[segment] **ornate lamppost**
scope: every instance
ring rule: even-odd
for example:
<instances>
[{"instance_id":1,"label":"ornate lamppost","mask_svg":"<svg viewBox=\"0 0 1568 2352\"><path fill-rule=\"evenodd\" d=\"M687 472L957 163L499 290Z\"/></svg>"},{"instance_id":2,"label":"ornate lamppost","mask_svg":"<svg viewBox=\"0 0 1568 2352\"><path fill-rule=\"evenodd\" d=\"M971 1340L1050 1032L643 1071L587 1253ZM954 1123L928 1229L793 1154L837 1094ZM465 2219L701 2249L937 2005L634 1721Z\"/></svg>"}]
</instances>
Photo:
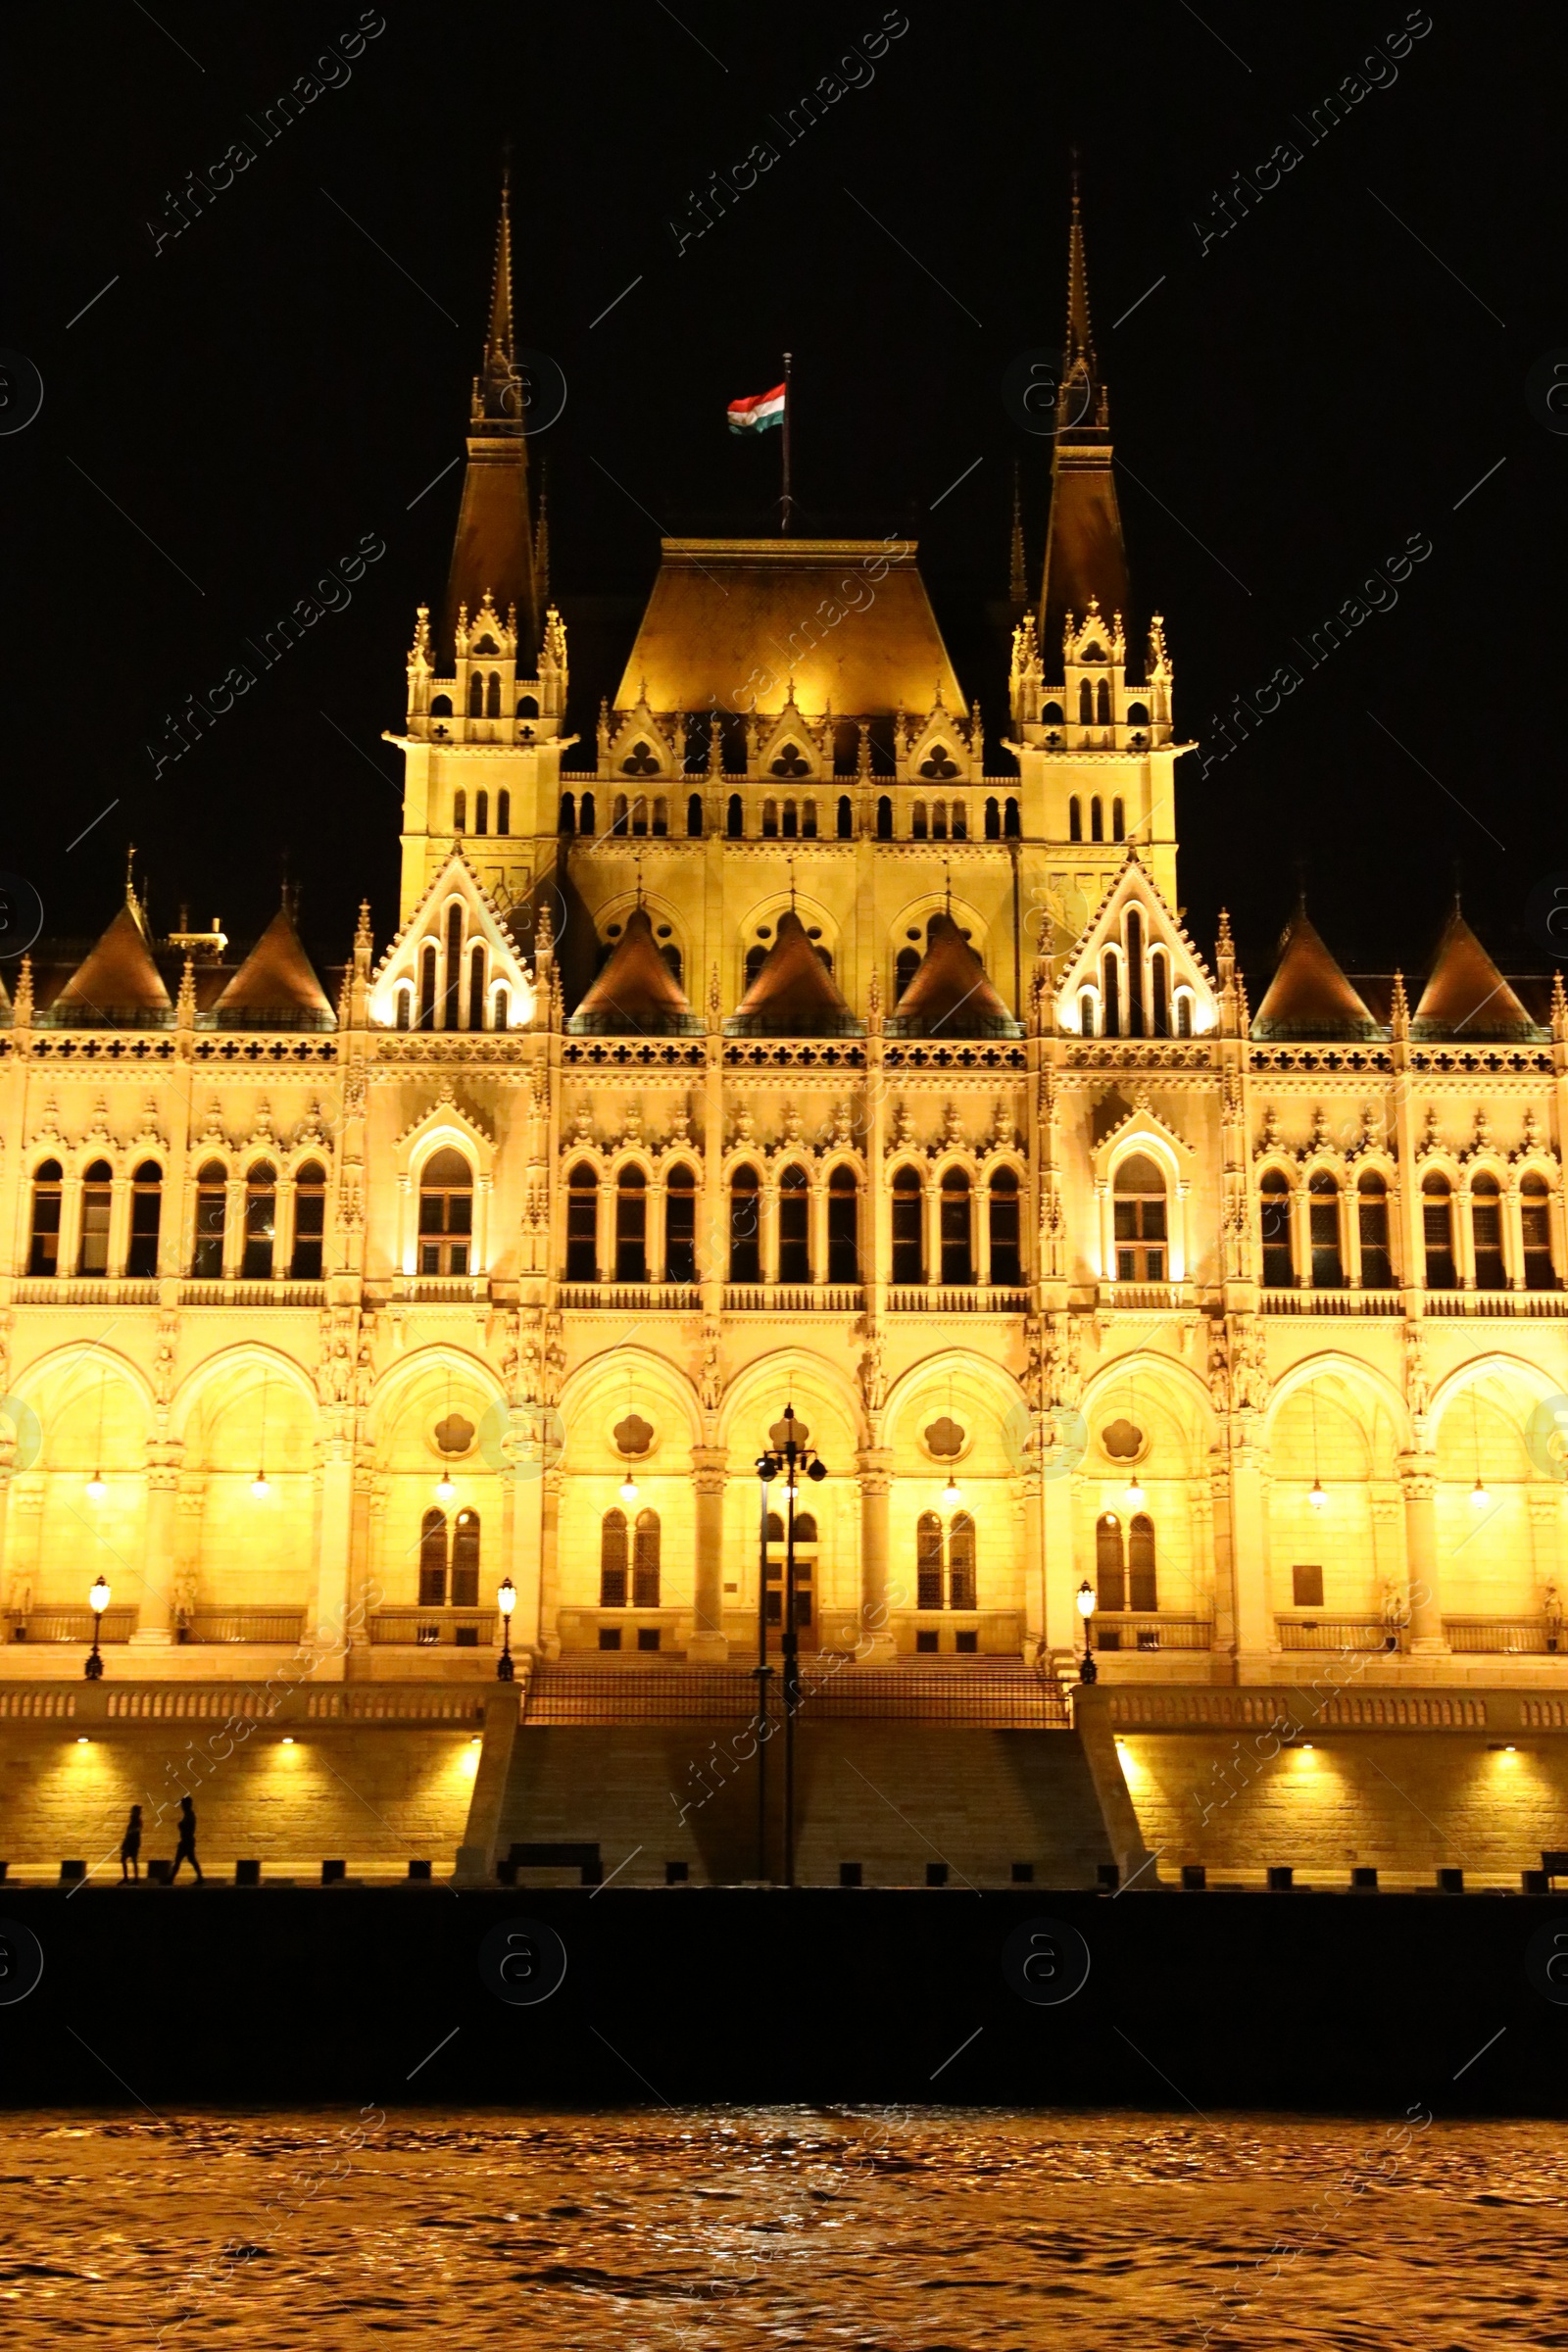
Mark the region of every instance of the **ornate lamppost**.
<instances>
[{"instance_id":1,"label":"ornate lamppost","mask_svg":"<svg viewBox=\"0 0 1568 2352\"><path fill-rule=\"evenodd\" d=\"M1084 1652L1080 1670L1080 1679L1083 1684L1092 1685L1098 1680L1098 1669L1093 1655L1092 1642L1092 1621L1097 1605L1097 1594L1086 1579L1081 1585L1075 1596L1076 1603L1083 1625Z\"/></svg>"},{"instance_id":2,"label":"ornate lamppost","mask_svg":"<svg viewBox=\"0 0 1568 2352\"><path fill-rule=\"evenodd\" d=\"M497 1663L497 1680L503 1683L511 1683L514 1677L514 1665L510 1646L510 1626L517 1595L513 1580L508 1576L502 1581L497 1593L497 1604L503 1622L503 1648Z\"/></svg>"},{"instance_id":3,"label":"ornate lamppost","mask_svg":"<svg viewBox=\"0 0 1568 2352\"><path fill-rule=\"evenodd\" d=\"M84 1677L93 1682L103 1677L104 1666L100 1648L100 1635L102 1618L111 1598L111 1587L101 1572L90 1589L88 1597L93 1616L93 1635L91 1651L84 1665Z\"/></svg>"},{"instance_id":4,"label":"ornate lamppost","mask_svg":"<svg viewBox=\"0 0 1568 2352\"><path fill-rule=\"evenodd\" d=\"M800 1698L798 1628L796 1618L795 1560L796 1502L802 1477L819 1484L828 1474L826 1465L807 1441L808 1429L796 1420L791 1403L787 1402L784 1418L769 1431L770 1450L757 1462L762 1489L761 1592L760 1596L760 1706L765 1705L767 1686L765 1594L767 1493L770 1482L783 1474L785 1551L781 1633L782 1686L784 1735L783 1883L787 1887L795 1885L794 1729ZM763 1785L760 1762L760 1812ZM760 1737L760 1760L765 1742Z\"/></svg>"}]
</instances>

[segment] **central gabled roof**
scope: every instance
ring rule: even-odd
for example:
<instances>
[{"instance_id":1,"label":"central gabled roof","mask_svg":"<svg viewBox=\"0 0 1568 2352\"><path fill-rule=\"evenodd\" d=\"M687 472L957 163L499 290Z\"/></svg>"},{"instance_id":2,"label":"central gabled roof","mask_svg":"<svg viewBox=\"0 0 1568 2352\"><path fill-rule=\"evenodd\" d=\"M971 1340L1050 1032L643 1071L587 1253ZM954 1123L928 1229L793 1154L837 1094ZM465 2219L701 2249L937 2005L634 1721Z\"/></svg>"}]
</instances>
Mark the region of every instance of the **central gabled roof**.
<instances>
[{"instance_id":1,"label":"central gabled roof","mask_svg":"<svg viewBox=\"0 0 1568 2352\"><path fill-rule=\"evenodd\" d=\"M645 697L656 711L711 710L776 715L787 702L793 678L796 703L807 713L861 717L930 710L939 692L949 710L962 710L963 698L918 568L912 541L778 539L662 540L661 566L614 700L616 710L630 709Z\"/></svg>"}]
</instances>

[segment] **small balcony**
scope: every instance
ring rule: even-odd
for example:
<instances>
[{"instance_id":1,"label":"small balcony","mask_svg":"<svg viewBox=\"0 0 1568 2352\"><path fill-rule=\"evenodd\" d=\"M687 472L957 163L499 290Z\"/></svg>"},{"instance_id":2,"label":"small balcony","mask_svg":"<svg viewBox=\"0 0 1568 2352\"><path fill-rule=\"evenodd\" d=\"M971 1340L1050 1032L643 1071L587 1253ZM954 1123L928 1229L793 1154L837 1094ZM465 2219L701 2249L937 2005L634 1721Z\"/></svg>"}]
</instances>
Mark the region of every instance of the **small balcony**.
<instances>
[{"instance_id":1,"label":"small balcony","mask_svg":"<svg viewBox=\"0 0 1568 2352\"><path fill-rule=\"evenodd\" d=\"M1206 1652L1213 1646L1212 1619L1171 1612L1147 1612L1098 1611L1093 1620L1095 1646L1101 1652L1147 1653L1175 1650Z\"/></svg>"},{"instance_id":2,"label":"small balcony","mask_svg":"<svg viewBox=\"0 0 1568 2352\"><path fill-rule=\"evenodd\" d=\"M1276 1633L1280 1648L1286 1652L1342 1653L1349 1652L1358 1654L1396 1653L1399 1647L1399 1633L1381 1617L1281 1617L1276 1619Z\"/></svg>"},{"instance_id":3,"label":"small balcony","mask_svg":"<svg viewBox=\"0 0 1568 2352\"><path fill-rule=\"evenodd\" d=\"M893 1285L888 1292L888 1308L895 1312L1026 1314L1029 1310L1029 1291L1016 1286L940 1285Z\"/></svg>"},{"instance_id":4,"label":"small balcony","mask_svg":"<svg viewBox=\"0 0 1568 2352\"><path fill-rule=\"evenodd\" d=\"M89 1648L94 1640L95 1618L92 1608L84 1605L53 1608L38 1608L26 1613L7 1613L7 1638L11 1642L70 1644ZM135 1605L118 1606L112 1603L97 1622L98 1640L101 1647L128 1643L136 1624L137 1612Z\"/></svg>"},{"instance_id":5,"label":"small balcony","mask_svg":"<svg viewBox=\"0 0 1568 2352\"><path fill-rule=\"evenodd\" d=\"M1260 1295L1264 1313L1323 1316L1384 1315L1402 1316L1404 1309L1402 1294L1395 1290L1319 1289L1314 1288L1265 1289Z\"/></svg>"},{"instance_id":6,"label":"small balcony","mask_svg":"<svg viewBox=\"0 0 1568 2352\"><path fill-rule=\"evenodd\" d=\"M199 1607L175 1625L175 1642L183 1644L243 1644L263 1646L293 1646L299 1643L306 1619L303 1609L225 1609Z\"/></svg>"},{"instance_id":7,"label":"small balcony","mask_svg":"<svg viewBox=\"0 0 1568 2352\"><path fill-rule=\"evenodd\" d=\"M864 1291L857 1285L831 1284L726 1284L723 1296L725 1312L737 1313L774 1312L796 1314L817 1312L858 1315L863 1310Z\"/></svg>"}]
</instances>

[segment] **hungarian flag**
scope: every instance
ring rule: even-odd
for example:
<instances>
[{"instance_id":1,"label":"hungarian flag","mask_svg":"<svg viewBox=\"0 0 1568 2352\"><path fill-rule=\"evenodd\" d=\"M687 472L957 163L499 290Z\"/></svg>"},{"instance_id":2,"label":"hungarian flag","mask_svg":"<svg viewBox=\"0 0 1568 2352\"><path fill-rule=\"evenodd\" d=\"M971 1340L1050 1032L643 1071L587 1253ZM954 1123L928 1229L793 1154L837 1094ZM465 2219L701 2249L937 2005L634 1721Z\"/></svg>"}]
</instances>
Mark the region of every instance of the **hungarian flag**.
<instances>
[{"instance_id":1,"label":"hungarian flag","mask_svg":"<svg viewBox=\"0 0 1568 2352\"><path fill-rule=\"evenodd\" d=\"M764 394L743 398L730 404L727 413L728 427L734 434L764 430L771 426L781 426L784 418L786 386L782 383Z\"/></svg>"}]
</instances>

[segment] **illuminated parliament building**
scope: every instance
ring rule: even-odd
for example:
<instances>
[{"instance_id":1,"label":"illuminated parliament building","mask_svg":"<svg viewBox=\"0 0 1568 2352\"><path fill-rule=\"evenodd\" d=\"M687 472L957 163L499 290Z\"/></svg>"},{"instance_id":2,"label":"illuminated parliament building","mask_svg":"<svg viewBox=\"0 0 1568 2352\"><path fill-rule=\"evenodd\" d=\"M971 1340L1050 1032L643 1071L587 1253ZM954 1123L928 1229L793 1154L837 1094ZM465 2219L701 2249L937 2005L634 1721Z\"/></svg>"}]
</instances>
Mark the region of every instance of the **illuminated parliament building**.
<instances>
[{"instance_id":1,"label":"illuminated parliament building","mask_svg":"<svg viewBox=\"0 0 1568 2352\"><path fill-rule=\"evenodd\" d=\"M755 1464L790 1402L826 1466L797 1519L803 1647L884 1665L924 1655L1070 1676L1086 1621L1106 1682L1286 1683L1322 1650L1354 1651L1370 1684L1551 1681L1561 1664L1568 1009L1559 985L1505 979L1456 907L1424 972L1353 978L1298 908L1272 972L1249 993L1227 928L1200 945L1178 917L1179 726L1170 630L1129 578L1075 208L1052 491L1040 579L1017 597L1007 710L982 711L953 664L908 540L668 539L615 691L579 713L519 417L506 210L446 590L415 618L407 657L400 906L365 907L341 966L314 966L288 902L248 948L213 929L154 936L132 879L91 951L40 940L0 1002L0 1529L10 1679L78 1677L100 1573L110 1678L253 1678L305 1643L320 1677L494 1681L506 1578L519 1658L747 1663L780 1591L780 1522L763 1515Z\"/></svg>"}]
</instances>

